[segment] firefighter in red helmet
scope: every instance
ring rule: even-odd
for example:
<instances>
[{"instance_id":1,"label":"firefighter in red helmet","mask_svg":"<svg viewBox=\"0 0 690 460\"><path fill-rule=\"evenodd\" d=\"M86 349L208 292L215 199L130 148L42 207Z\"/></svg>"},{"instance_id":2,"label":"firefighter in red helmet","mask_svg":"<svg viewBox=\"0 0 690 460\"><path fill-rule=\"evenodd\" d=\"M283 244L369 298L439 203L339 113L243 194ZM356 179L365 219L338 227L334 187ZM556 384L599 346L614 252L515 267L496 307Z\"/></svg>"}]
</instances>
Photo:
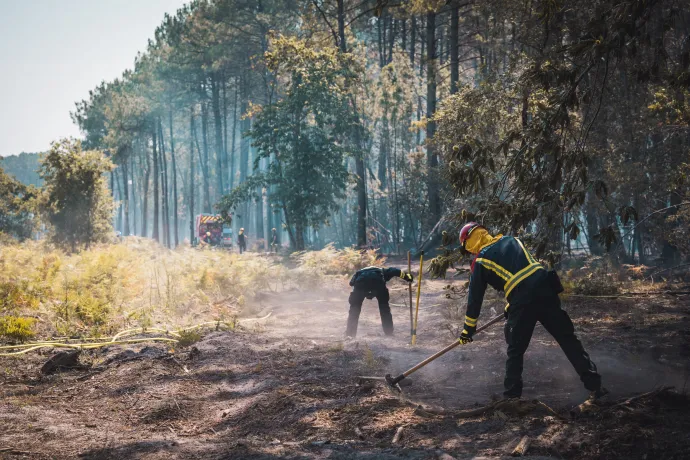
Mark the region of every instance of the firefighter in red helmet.
<instances>
[{"instance_id":1,"label":"firefighter in red helmet","mask_svg":"<svg viewBox=\"0 0 690 460\"><path fill-rule=\"evenodd\" d=\"M559 294L563 289L556 273L545 269L526 249L518 238L500 235L492 236L485 227L475 222L470 222L463 227L460 233L460 243L463 249L475 256L472 262L468 299L464 328L458 340L464 343L471 342L476 329L487 284L503 292L508 303L505 310L506 319L505 335L508 346L504 387L504 397L521 397L523 384L522 379L523 359L538 321L556 340L579 375L586 388L597 398L606 394L607 390L603 387L597 369L575 334L573 324L567 313L562 309Z\"/></svg>"}]
</instances>

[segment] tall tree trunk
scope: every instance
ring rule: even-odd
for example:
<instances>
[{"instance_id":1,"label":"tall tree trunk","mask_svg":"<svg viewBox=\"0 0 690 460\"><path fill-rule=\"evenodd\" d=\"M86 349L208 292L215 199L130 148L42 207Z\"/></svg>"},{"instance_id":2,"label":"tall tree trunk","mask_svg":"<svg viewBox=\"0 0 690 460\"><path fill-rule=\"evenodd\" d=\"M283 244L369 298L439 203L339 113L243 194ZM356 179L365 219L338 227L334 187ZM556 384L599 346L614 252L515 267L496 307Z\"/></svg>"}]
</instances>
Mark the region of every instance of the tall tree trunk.
<instances>
[{"instance_id":1,"label":"tall tree trunk","mask_svg":"<svg viewBox=\"0 0 690 460\"><path fill-rule=\"evenodd\" d=\"M388 168L387 161L390 141L388 117L384 112L383 116L381 132L381 140L379 148L378 163L378 172L377 176L381 184L381 190L384 191L387 187L387 174Z\"/></svg>"},{"instance_id":2,"label":"tall tree trunk","mask_svg":"<svg viewBox=\"0 0 690 460\"><path fill-rule=\"evenodd\" d=\"M131 197L130 201L132 204L132 209L130 210L132 214L132 222L131 235L137 235L137 205L136 190L137 182L135 178L135 169L134 151L132 151L130 157L130 163L129 167L131 184Z\"/></svg>"},{"instance_id":3,"label":"tall tree trunk","mask_svg":"<svg viewBox=\"0 0 690 460\"><path fill-rule=\"evenodd\" d=\"M215 72L211 81L212 97L212 107L214 119L216 155L216 186L217 190L215 196L217 202L224 193L223 178L223 157L225 156L223 150L222 122L220 106L220 91L218 77L218 72Z\"/></svg>"},{"instance_id":4,"label":"tall tree trunk","mask_svg":"<svg viewBox=\"0 0 690 460\"><path fill-rule=\"evenodd\" d=\"M676 265L679 261L680 257L680 253L678 249L668 238L664 237L663 242L661 258L662 258L664 265L669 266ZM678 206L682 201L681 194L673 190L670 194L669 200L670 206ZM667 217L667 218L677 214L679 208L675 207L668 210L664 213Z\"/></svg>"},{"instance_id":5,"label":"tall tree trunk","mask_svg":"<svg viewBox=\"0 0 690 460\"><path fill-rule=\"evenodd\" d=\"M459 52L458 48L459 42L459 6L454 6L451 10L450 37L449 49L450 55L450 94L454 94L458 91L459 71Z\"/></svg>"},{"instance_id":6,"label":"tall tree trunk","mask_svg":"<svg viewBox=\"0 0 690 460\"><path fill-rule=\"evenodd\" d=\"M295 249L298 251L302 251L305 249L304 230L305 232L304 224L302 219L297 218L295 225Z\"/></svg>"},{"instance_id":7,"label":"tall tree trunk","mask_svg":"<svg viewBox=\"0 0 690 460\"><path fill-rule=\"evenodd\" d=\"M258 198L255 203L255 209L254 222L255 226L254 233L257 242L264 238L263 211L263 201L262 196L264 193L261 188L257 188L256 191ZM254 175L260 172L262 167L262 160L256 161L256 157L258 156L258 152L254 149L252 149L253 156L254 158L252 162L254 164L252 172Z\"/></svg>"},{"instance_id":8,"label":"tall tree trunk","mask_svg":"<svg viewBox=\"0 0 690 460\"><path fill-rule=\"evenodd\" d=\"M427 119L428 119L426 131L427 151L427 163L429 171L429 181L428 185L429 195L429 202L431 217L433 221L432 225L441 218L441 206L439 192L439 185L436 176L438 164L438 158L436 154L435 147L430 142L434 135L436 127L433 118L436 108L437 87L436 80L436 37L435 33L436 25L436 17L435 13L431 12L427 14L427 26L426 28L427 36Z\"/></svg>"},{"instance_id":9,"label":"tall tree trunk","mask_svg":"<svg viewBox=\"0 0 690 460\"><path fill-rule=\"evenodd\" d=\"M160 241L159 228L159 204L160 200L159 195L159 176L160 178L158 160L158 139L156 131L157 131L155 123L152 129L153 149L153 153L154 167L153 171L154 195L154 205L153 228L153 239L156 241Z\"/></svg>"},{"instance_id":10,"label":"tall tree trunk","mask_svg":"<svg viewBox=\"0 0 690 460\"><path fill-rule=\"evenodd\" d=\"M384 67L386 63L385 58L385 46L383 32L384 25L383 24L383 17L378 17L377 22L378 42L379 60L379 64L380 68ZM341 1L339 0L339 5ZM343 40L341 37L341 42Z\"/></svg>"},{"instance_id":11,"label":"tall tree trunk","mask_svg":"<svg viewBox=\"0 0 690 460\"><path fill-rule=\"evenodd\" d=\"M407 51L407 18L403 18L399 20L400 25L401 43L401 49L403 53Z\"/></svg>"},{"instance_id":12,"label":"tall tree trunk","mask_svg":"<svg viewBox=\"0 0 690 460\"><path fill-rule=\"evenodd\" d=\"M412 70L414 70L415 59L416 41L417 40L416 35L416 28L417 30L416 21L416 17L412 16L411 20L410 33L410 41L409 58Z\"/></svg>"},{"instance_id":13,"label":"tall tree trunk","mask_svg":"<svg viewBox=\"0 0 690 460\"><path fill-rule=\"evenodd\" d=\"M228 184L230 183L226 179L226 174L229 174L228 159L228 124L227 120L228 116L227 100L227 96L226 92L227 88L227 80L225 79L225 75L223 72L222 98L223 100L223 117L222 115L223 123L223 170L222 168L223 181L226 188L222 192L222 196L229 191Z\"/></svg>"},{"instance_id":14,"label":"tall tree trunk","mask_svg":"<svg viewBox=\"0 0 690 460\"><path fill-rule=\"evenodd\" d=\"M179 246L179 231L178 218L177 173L173 125L173 116L172 107L169 110L169 120L170 144L172 167L172 177L173 207L172 213L173 217L174 239L174 247Z\"/></svg>"},{"instance_id":15,"label":"tall tree trunk","mask_svg":"<svg viewBox=\"0 0 690 460\"><path fill-rule=\"evenodd\" d=\"M204 192L204 213L211 213L210 184L210 171L209 160L208 137L208 109L206 103L202 103L201 105L202 109L202 134L203 156L203 161L202 166L203 170Z\"/></svg>"},{"instance_id":16,"label":"tall tree trunk","mask_svg":"<svg viewBox=\"0 0 690 460\"><path fill-rule=\"evenodd\" d=\"M194 196L196 193L196 173L194 170L194 140L196 137L196 127L194 121L194 107L189 112L189 131L191 134L189 141L189 236L190 244L194 245L194 234L196 230L195 224L194 205Z\"/></svg>"},{"instance_id":17,"label":"tall tree trunk","mask_svg":"<svg viewBox=\"0 0 690 460\"><path fill-rule=\"evenodd\" d=\"M437 53L437 57L439 60L439 66L443 68L444 60L444 54L445 50L444 47L445 27L441 24L440 29L438 35L439 39L438 40Z\"/></svg>"},{"instance_id":18,"label":"tall tree trunk","mask_svg":"<svg viewBox=\"0 0 690 460\"><path fill-rule=\"evenodd\" d=\"M114 202L118 203L115 227L118 230L123 233L122 223L123 221L123 205L121 185L120 183L118 171L119 170L115 169L113 178L117 191L117 198Z\"/></svg>"},{"instance_id":19,"label":"tall tree trunk","mask_svg":"<svg viewBox=\"0 0 690 460\"><path fill-rule=\"evenodd\" d=\"M396 21L391 14L389 21L389 28L388 41L389 49L387 59L387 63L391 63L393 58L394 45L395 41Z\"/></svg>"},{"instance_id":20,"label":"tall tree trunk","mask_svg":"<svg viewBox=\"0 0 690 460\"><path fill-rule=\"evenodd\" d=\"M158 121L160 149L159 150L161 165L162 211L163 229L163 242L166 247L170 248L170 225L169 202L169 195L167 163L164 141L164 134L160 117L159 117Z\"/></svg>"},{"instance_id":21,"label":"tall tree trunk","mask_svg":"<svg viewBox=\"0 0 690 460\"><path fill-rule=\"evenodd\" d=\"M262 202L263 231L265 242L265 248L268 252L271 250L269 238L270 240L272 233L269 228L269 224L270 216L268 200L268 190L264 189L264 191L262 194L263 204Z\"/></svg>"},{"instance_id":22,"label":"tall tree trunk","mask_svg":"<svg viewBox=\"0 0 690 460\"><path fill-rule=\"evenodd\" d=\"M360 247L366 247L367 243L366 228L367 205L365 165L364 164L362 135L358 126L357 126L354 133L355 147L357 150L355 157L355 165L357 200L357 245ZM337 0L338 20L338 25L340 52L347 53L347 46L345 32L345 23L344 0Z\"/></svg>"},{"instance_id":23,"label":"tall tree trunk","mask_svg":"<svg viewBox=\"0 0 690 460\"><path fill-rule=\"evenodd\" d=\"M148 237L148 196L150 184L150 180L151 166L150 157L148 154L146 146L144 147L143 154L146 160L146 165L143 183L142 186L142 215L141 219L142 223L141 226L142 228L141 235L146 238Z\"/></svg>"},{"instance_id":24,"label":"tall tree trunk","mask_svg":"<svg viewBox=\"0 0 690 460\"><path fill-rule=\"evenodd\" d=\"M123 215L124 213L122 236L129 236L130 232L129 211L130 211L129 206L128 179L129 181L128 164L128 158L123 159L121 167L122 167L123 195ZM130 154L131 156L131 149Z\"/></svg>"},{"instance_id":25,"label":"tall tree trunk","mask_svg":"<svg viewBox=\"0 0 690 460\"><path fill-rule=\"evenodd\" d=\"M250 143L247 134L251 128L251 120L246 116L241 123L240 157L240 185L246 181L248 176ZM249 207L248 203L244 203L241 208L243 213L237 217L240 217L238 224L241 228L250 223L248 216ZM241 113L246 113L248 106L248 102L245 95L243 95Z\"/></svg>"},{"instance_id":26,"label":"tall tree trunk","mask_svg":"<svg viewBox=\"0 0 690 460\"><path fill-rule=\"evenodd\" d=\"M425 54L427 46L425 26L425 17L421 17L420 20L419 34L420 36L419 40L420 44L419 74L421 80L424 78L425 69L427 62L425 59Z\"/></svg>"},{"instance_id":27,"label":"tall tree trunk","mask_svg":"<svg viewBox=\"0 0 690 460\"><path fill-rule=\"evenodd\" d=\"M237 110L239 83L239 77L237 77L235 83L235 90L233 108L232 142L230 150L230 167L229 188L231 191L234 187L235 175L236 174L235 167L236 140L237 126L237 121L238 117Z\"/></svg>"},{"instance_id":28,"label":"tall tree trunk","mask_svg":"<svg viewBox=\"0 0 690 460\"><path fill-rule=\"evenodd\" d=\"M195 187L196 189L195 180L194 144L194 138L196 137L195 130L194 110L193 107L190 111L190 142L189 168L190 172L189 203L190 231L190 244L194 246L195 230Z\"/></svg>"},{"instance_id":29,"label":"tall tree trunk","mask_svg":"<svg viewBox=\"0 0 690 460\"><path fill-rule=\"evenodd\" d=\"M298 250L295 236L290 216L289 212L286 205L283 201L282 205L283 213L284 214L286 227L290 241L290 245L293 250Z\"/></svg>"}]
</instances>

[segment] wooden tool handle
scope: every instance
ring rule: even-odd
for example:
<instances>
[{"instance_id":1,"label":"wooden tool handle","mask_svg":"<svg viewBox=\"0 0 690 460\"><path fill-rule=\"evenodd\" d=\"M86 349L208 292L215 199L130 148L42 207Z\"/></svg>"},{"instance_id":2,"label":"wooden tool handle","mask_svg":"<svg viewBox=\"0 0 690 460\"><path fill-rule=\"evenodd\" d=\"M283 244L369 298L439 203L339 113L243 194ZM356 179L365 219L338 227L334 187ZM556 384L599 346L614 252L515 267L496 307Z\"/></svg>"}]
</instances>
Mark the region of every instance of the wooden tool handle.
<instances>
[{"instance_id":1,"label":"wooden tool handle","mask_svg":"<svg viewBox=\"0 0 690 460\"><path fill-rule=\"evenodd\" d=\"M457 340L446 347L403 373L402 375L406 377L435 360L462 343ZM504 314L502 313L497 316L476 330L475 334L480 332L488 328L494 324L504 319Z\"/></svg>"}]
</instances>

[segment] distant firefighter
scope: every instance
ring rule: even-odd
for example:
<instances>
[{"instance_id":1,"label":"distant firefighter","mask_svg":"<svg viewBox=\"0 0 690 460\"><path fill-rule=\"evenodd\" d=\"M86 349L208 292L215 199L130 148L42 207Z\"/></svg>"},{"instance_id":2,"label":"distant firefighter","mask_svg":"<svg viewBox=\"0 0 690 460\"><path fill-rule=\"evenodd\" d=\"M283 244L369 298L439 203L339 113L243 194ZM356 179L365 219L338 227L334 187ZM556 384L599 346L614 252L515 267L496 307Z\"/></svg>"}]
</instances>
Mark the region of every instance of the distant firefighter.
<instances>
[{"instance_id":1,"label":"distant firefighter","mask_svg":"<svg viewBox=\"0 0 690 460\"><path fill-rule=\"evenodd\" d=\"M362 306L364 299L372 299L376 297L378 301L383 330L386 335L393 335L394 328L389 303L389 292L385 284L394 277L399 277L404 280L411 283L413 280L413 276L397 268L366 267L356 272L352 277L349 284L353 289L349 297L349 304L350 306L346 334L347 337L355 337L357 333L358 322Z\"/></svg>"},{"instance_id":2,"label":"distant firefighter","mask_svg":"<svg viewBox=\"0 0 690 460\"><path fill-rule=\"evenodd\" d=\"M241 255L246 249L247 245L246 236L244 232L244 228L240 228L238 235L238 245L240 253Z\"/></svg>"},{"instance_id":3,"label":"distant firefighter","mask_svg":"<svg viewBox=\"0 0 690 460\"><path fill-rule=\"evenodd\" d=\"M271 252L278 252L278 241L277 232L276 228L273 228L272 231L271 243L270 246Z\"/></svg>"}]
</instances>

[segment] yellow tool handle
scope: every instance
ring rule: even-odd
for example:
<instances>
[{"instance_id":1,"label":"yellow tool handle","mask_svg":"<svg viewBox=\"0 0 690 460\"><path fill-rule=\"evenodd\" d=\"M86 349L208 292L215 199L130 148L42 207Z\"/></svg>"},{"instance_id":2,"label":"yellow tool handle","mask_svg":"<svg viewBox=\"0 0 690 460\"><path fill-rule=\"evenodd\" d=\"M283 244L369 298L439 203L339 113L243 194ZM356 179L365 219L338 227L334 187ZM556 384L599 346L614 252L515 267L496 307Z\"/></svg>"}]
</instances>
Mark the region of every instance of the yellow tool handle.
<instances>
[{"instance_id":1,"label":"yellow tool handle","mask_svg":"<svg viewBox=\"0 0 690 460\"><path fill-rule=\"evenodd\" d=\"M411 336L414 335L414 319L413 315L412 294L412 283L410 282L408 283L409 301L410 325L411 329ZM412 252L408 251L408 273L412 274L411 273L411 253Z\"/></svg>"},{"instance_id":2,"label":"yellow tool handle","mask_svg":"<svg viewBox=\"0 0 690 460\"><path fill-rule=\"evenodd\" d=\"M420 301L421 289L423 270L423 260L424 254L422 250L420 257L420 267L418 277L417 297L416 302L416 308L414 321L414 325L412 333L412 339L411 344L416 346L416 334L418 322L419 303Z\"/></svg>"}]
</instances>

